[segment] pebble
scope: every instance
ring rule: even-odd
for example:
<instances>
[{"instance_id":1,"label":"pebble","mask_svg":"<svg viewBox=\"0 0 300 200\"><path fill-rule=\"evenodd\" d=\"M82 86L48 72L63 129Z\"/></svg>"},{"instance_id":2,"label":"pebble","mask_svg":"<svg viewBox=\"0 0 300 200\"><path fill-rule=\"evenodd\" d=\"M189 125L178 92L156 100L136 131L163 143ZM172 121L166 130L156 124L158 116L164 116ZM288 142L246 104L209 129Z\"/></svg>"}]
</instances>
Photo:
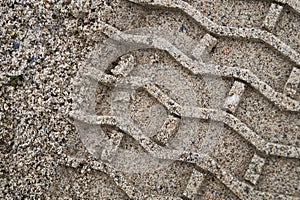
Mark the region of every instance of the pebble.
<instances>
[{"instance_id":1,"label":"pebble","mask_svg":"<svg viewBox=\"0 0 300 200\"><path fill-rule=\"evenodd\" d=\"M19 49L20 45L19 43L14 43L13 48L15 49Z\"/></svg>"}]
</instances>

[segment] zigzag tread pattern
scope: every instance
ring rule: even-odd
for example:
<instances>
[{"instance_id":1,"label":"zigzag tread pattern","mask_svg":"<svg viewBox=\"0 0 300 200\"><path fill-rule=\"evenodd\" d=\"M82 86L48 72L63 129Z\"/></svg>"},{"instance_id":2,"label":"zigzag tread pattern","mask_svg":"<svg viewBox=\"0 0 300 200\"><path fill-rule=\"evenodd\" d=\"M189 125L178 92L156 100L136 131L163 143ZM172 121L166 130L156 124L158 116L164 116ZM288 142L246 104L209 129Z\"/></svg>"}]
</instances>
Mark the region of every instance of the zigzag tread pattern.
<instances>
[{"instance_id":1,"label":"zigzag tread pattern","mask_svg":"<svg viewBox=\"0 0 300 200\"><path fill-rule=\"evenodd\" d=\"M216 24L212 21L206 17L199 11L189 4L181 0L176 1L168 0L128 0L131 2L146 5L161 6L169 8L173 8L181 10L190 16L194 19L209 32L216 35L221 36L232 37L236 37L261 41L271 46L283 55L287 57L299 66L300 64L300 55L296 51L279 39L273 34L269 32L260 29L254 28L241 28L220 26Z\"/></svg>"},{"instance_id":2,"label":"zigzag tread pattern","mask_svg":"<svg viewBox=\"0 0 300 200\"><path fill-rule=\"evenodd\" d=\"M109 25L103 23L103 30L105 34L112 37L117 40L122 41L134 41L137 43L145 44L158 49L167 51L176 60L184 67L191 71L195 74L208 74L227 77L232 77L246 82L262 94L272 102L279 106L281 108L289 111L293 111L300 112L300 102L293 99L287 96L286 94L275 91L272 87L267 84L259 79L256 75L249 70L235 67L224 66L211 64L207 64L193 60L167 41L166 39L155 36L149 35L137 35L132 35L124 33Z\"/></svg>"},{"instance_id":3,"label":"zigzag tread pattern","mask_svg":"<svg viewBox=\"0 0 300 200\"><path fill-rule=\"evenodd\" d=\"M217 164L217 162L209 156L205 154L201 154L192 152L185 152L181 150L177 150L167 149L158 145L143 133L139 127L132 122L127 119L123 119L118 117L112 116L88 116L84 113L78 112L73 112L72 116L78 120L86 122L85 120L88 119L93 119L94 124L115 126L116 127L133 137L144 149L153 156L160 159L178 160L195 164L202 169L206 170L213 174L228 188L241 199L254 199L260 197L262 197L274 199L278 197L283 198L283 196L279 194L275 194L257 191L250 185L244 182L240 181L230 173ZM284 198L291 199L294 197L285 195L284 194ZM86 123L91 123L89 121ZM129 190L132 191L133 189Z\"/></svg>"},{"instance_id":4,"label":"zigzag tread pattern","mask_svg":"<svg viewBox=\"0 0 300 200\"><path fill-rule=\"evenodd\" d=\"M193 107L184 107L180 105L161 91L158 87L152 84L146 84L144 87L148 93L155 98L172 113L181 116L202 119L210 119L224 123L230 127L234 130L240 135L248 141L260 151L269 155L273 155L294 158L300 158L300 148L267 142L260 136L253 131L238 119L234 116L228 113L216 110ZM97 123L94 119L90 120L90 116L82 115L82 119L88 123ZM100 74L101 78L104 75ZM111 125L116 125L114 124L108 124ZM92 76L91 78L96 78ZM99 78L96 80L100 80Z\"/></svg>"},{"instance_id":5,"label":"zigzag tread pattern","mask_svg":"<svg viewBox=\"0 0 300 200\"><path fill-rule=\"evenodd\" d=\"M183 196L190 198L197 192L197 189L205 177L198 169L207 171L213 175L240 199L298 199L293 196L258 191L253 186L258 182L258 178L261 172L264 160L255 154L244 177L254 185L252 185L240 180L220 165L209 155L186 151L179 151L161 146L144 134L140 127L130 120L115 116L104 116L90 115L81 111L72 111L71 116L75 119L89 124L98 125L107 125L115 127L134 138L148 153L157 158L164 159L176 160L194 164L193 174L190 179ZM249 70L234 67L203 63L200 58L195 61L171 44L167 39L154 35L133 35L119 31L119 30L107 24L103 23L101 29L107 36L121 42L131 42L143 44L150 47L168 52L173 58L185 68L189 70L195 75L204 75L206 74L237 79L229 93L229 96L236 95L240 98L245 91L245 85L249 85L258 91L277 106L283 110L298 112L300 111L300 102L292 98L288 91L290 87L294 89L299 80L292 73L287 83L284 93L277 92L270 86L261 80L253 73ZM176 121L175 127L166 129L162 128L162 133L170 131L170 135L174 135L178 127L180 117L185 117L199 119L208 119L224 123L254 146L259 153L265 156L275 156L300 159L300 148L286 145L268 142L252 130L240 120L234 116L234 111L238 105L239 101L233 103L226 101L224 111L197 107L192 107L182 106L166 94L157 86L147 81L131 79L132 83L142 88L153 97L171 113L170 117ZM196 10L186 3L179 0L175 1L167 0L168 1L128 0L135 3L148 4L180 9L192 17L208 30L208 32L218 36L240 37L248 39L257 39L268 44L293 61L296 65L300 65L300 58L299 54L272 34L266 31L258 29L243 29L231 27L228 29L218 26L203 16ZM180 197L164 196L150 196L142 194L127 182L125 178L120 173L100 162L96 161L88 162L84 160L76 161L72 158L66 160L66 165L73 167L77 167L79 163L86 163L94 169L107 173L114 181L127 195L131 199L139 199L142 197L145 199L181 199ZM124 68L115 68L111 70L113 76L91 67L87 67L84 75L106 85L112 85L119 79L119 75L126 76L130 70L134 67L130 60ZM278 0L277 2L288 5L299 12L299 7L296 1L290 0ZM162 135L158 141L165 145L168 140L168 134L165 139ZM214 42L207 48L211 48L216 42L208 33L205 37ZM122 136L118 134L115 142L119 143ZM194 54L201 56L204 50L200 48L201 51ZM257 167L256 171L251 171L253 166ZM294 71L298 70L295 66ZM167 119L164 125L168 123Z\"/></svg>"}]
</instances>

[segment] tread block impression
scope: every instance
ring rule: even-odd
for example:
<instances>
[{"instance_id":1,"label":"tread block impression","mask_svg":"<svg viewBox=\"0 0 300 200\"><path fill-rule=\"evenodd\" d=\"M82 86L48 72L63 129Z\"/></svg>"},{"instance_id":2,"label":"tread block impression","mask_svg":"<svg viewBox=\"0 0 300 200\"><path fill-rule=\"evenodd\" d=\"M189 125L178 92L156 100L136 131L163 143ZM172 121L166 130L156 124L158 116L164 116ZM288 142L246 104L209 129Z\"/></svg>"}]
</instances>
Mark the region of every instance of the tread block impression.
<instances>
[{"instance_id":1,"label":"tread block impression","mask_svg":"<svg viewBox=\"0 0 300 200\"><path fill-rule=\"evenodd\" d=\"M265 163L265 159L255 154L252 159L249 165L248 169L245 174L245 179L249 181L253 184L256 185L261 174L262 170L263 167Z\"/></svg>"},{"instance_id":2,"label":"tread block impression","mask_svg":"<svg viewBox=\"0 0 300 200\"><path fill-rule=\"evenodd\" d=\"M205 179L205 176L200 172L196 170L193 170L192 174L190 178L187 186L183 194L185 196L191 199L193 199L194 195L198 193L197 192L200 187L202 183Z\"/></svg>"},{"instance_id":3,"label":"tread block impression","mask_svg":"<svg viewBox=\"0 0 300 200\"><path fill-rule=\"evenodd\" d=\"M228 96L225 101L225 103L223 107L223 109L231 113L234 113L240 101L245 90L245 84L238 81L235 81L230 91L229 92Z\"/></svg>"},{"instance_id":4,"label":"tread block impression","mask_svg":"<svg viewBox=\"0 0 300 200\"><path fill-rule=\"evenodd\" d=\"M289 96L293 98L295 98L297 94L297 89L299 88L300 84L300 69L295 67L294 67L290 75L288 80L285 85L284 92Z\"/></svg>"},{"instance_id":5,"label":"tread block impression","mask_svg":"<svg viewBox=\"0 0 300 200\"><path fill-rule=\"evenodd\" d=\"M283 9L283 7L277 4L273 3L270 7L268 14L265 19L263 26L265 28L270 31L272 31L276 25L277 21L278 21L280 16Z\"/></svg>"}]
</instances>

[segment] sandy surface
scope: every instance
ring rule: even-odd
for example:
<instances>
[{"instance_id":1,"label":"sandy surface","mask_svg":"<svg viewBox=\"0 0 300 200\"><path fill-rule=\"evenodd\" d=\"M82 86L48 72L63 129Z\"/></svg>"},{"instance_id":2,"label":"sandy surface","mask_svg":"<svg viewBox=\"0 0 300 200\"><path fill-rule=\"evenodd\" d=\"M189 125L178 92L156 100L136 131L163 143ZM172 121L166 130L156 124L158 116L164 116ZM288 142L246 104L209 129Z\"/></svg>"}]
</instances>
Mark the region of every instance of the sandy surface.
<instances>
[{"instance_id":1,"label":"sandy surface","mask_svg":"<svg viewBox=\"0 0 300 200\"><path fill-rule=\"evenodd\" d=\"M297 0L280 1L264 0L207 0L203 1L185 0L113 0L77 1L73 0L17 1L0 1L0 199L300 199L300 31L300 6Z\"/></svg>"}]
</instances>

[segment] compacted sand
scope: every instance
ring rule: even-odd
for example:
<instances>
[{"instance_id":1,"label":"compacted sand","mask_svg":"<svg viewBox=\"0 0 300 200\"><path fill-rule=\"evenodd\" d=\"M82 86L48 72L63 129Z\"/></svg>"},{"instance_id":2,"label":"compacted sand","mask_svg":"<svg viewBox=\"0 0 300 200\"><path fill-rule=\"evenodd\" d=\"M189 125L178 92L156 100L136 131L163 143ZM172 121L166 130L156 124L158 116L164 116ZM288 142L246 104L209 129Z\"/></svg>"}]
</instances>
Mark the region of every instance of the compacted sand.
<instances>
[{"instance_id":1,"label":"compacted sand","mask_svg":"<svg viewBox=\"0 0 300 200\"><path fill-rule=\"evenodd\" d=\"M23 1L5 0L0 3L0 199L206 199L300 199L300 0L114 0L62 0Z\"/></svg>"}]
</instances>

